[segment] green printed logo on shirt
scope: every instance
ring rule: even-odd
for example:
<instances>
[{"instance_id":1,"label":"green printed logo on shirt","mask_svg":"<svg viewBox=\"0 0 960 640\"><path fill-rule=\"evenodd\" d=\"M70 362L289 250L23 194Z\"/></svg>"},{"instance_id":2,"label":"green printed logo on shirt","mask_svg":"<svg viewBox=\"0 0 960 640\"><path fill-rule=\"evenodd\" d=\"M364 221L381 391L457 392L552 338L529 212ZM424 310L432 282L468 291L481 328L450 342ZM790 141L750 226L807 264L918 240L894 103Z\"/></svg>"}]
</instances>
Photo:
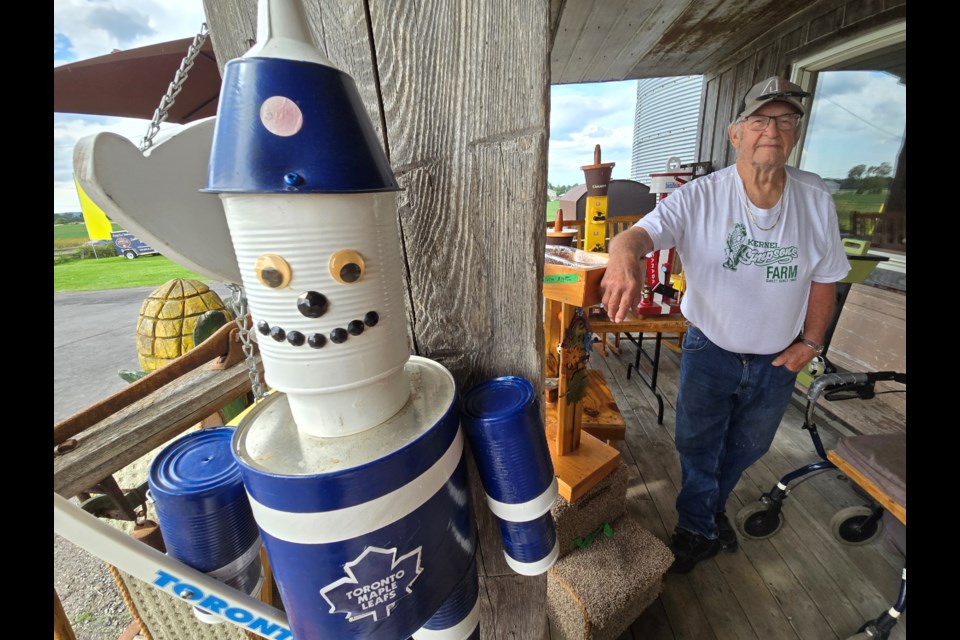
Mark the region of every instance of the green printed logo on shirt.
<instances>
[{"instance_id":1,"label":"green printed logo on shirt","mask_svg":"<svg viewBox=\"0 0 960 640\"><path fill-rule=\"evenodd\" d=\"M766 282L790 282L797 280L798 268L796 264L789 264L796 261L798 256L797 246L784 247L775 242L769 242L754 240L747 237L745 225L738 223L727 238L725 251L726 259L723 264L724 268L735 271L742 265L752 265L766 269Z\"/></svg>"}]
</instances>

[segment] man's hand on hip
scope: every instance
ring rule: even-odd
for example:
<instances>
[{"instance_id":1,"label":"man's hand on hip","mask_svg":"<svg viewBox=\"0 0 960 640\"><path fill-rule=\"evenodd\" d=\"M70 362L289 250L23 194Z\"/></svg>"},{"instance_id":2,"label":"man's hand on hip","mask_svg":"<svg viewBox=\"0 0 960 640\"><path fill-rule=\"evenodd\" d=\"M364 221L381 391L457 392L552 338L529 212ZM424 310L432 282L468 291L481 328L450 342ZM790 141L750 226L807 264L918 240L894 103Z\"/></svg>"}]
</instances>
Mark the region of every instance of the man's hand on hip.
<instances>
[{"instance_id":1,"label":"man's hand on hip","mask_svg":"<svg viewBox=\"0 0 960 640\"><path fill-rule=\"evenodd\" d=\"M791 371L795 372L799 372L810 363L817 354L813 348L801 342L797 342L792 344L775 358L771 364L774 366L784 366Z\"/></svg>"}]
</instances>

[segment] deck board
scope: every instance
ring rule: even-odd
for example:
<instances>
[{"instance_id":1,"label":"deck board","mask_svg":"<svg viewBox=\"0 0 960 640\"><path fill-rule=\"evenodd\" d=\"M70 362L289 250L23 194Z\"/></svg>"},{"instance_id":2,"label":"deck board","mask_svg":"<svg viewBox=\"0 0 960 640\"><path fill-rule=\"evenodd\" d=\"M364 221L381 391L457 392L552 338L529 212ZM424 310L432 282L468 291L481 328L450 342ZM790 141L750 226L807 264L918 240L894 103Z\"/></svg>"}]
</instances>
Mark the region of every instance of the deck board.
<instances>
[{"instance_id":1,"label":"deck board","mask_svg":"<svg viewBox=\"0 0 960 640\"><path fill-rule=\"evenodd\" d=\"M837 543L831 532L830 518L841 508L866 503L861 493L836 470L811 475L794 488L784 505L784 525L778 533L766 540L742 539L739 553L721 553L685 576L667 574L662 596L643 612L619 640L701 640L754 639L845 640L860 626L894 603L904 559L889 540L883 537L866 545L852 546ZM673 443L675 407L680 355L662 349L657 385L665 406L663 424L657 424L657 397L637 374L626 380L627 365L634 362L636 346L621 340L621 354L591 355L589 365L602 371L627 423L626 438L615 444L628 467L627 510L666 543L676 523L674 504L680 480L679 463ZM805 400L799 387L793 404L788 410L770 452L745 473L726 506L731 518L745 505L754 502L786 473L818 459L810 434L802 428ZM814 414L824 446L830 451L841 437L852 433L841 414L862 412L862 406L872 401L854 401L858 405L833 413ZM890 636L891 640L905 640L907 615L903 614ZM642 346L652 355L652 340Z\"/></svg>"}]
</instances>

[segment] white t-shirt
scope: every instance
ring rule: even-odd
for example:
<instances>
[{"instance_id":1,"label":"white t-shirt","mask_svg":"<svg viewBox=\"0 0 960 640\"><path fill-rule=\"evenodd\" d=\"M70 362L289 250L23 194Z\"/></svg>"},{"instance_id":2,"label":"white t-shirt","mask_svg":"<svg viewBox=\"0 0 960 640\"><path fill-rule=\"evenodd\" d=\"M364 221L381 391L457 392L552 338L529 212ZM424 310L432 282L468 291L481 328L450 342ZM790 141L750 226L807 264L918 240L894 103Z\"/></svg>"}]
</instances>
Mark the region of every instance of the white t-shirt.
<instances>
[{"instance_id":1,"label":"white t-shirt","mask_svg":"<svg viewBox=\"0 0 960 640\"><path fill-rule=\"evenodd\" d=\"M830 283L843 279L851 268L843 249L834 202L820 176L788 166L786 186L780 205L768 210L754 208L747 197L735 164L687 183L658 203L655 209L635 224L649 232L656 249L678 248L686 281L686 292L680 305L684 316L718 346L736 353L771 354L784 350L800 334L806 313L811 282ZM748 216L747 207L751 206L755 222Z\"/></svg>"}]
</instances>

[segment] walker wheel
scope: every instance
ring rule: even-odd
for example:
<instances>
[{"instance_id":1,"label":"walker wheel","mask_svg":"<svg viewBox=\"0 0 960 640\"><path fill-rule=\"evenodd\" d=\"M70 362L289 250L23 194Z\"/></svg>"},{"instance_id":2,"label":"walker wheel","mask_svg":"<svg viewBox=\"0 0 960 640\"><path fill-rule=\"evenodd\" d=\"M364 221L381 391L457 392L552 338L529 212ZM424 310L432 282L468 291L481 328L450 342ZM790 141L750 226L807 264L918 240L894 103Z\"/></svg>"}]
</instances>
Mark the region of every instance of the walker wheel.
<instances>
[{"instance_id":1,"label":"walker wheel","mask_svg":"<svg viewBox=\"0 0 960 640\"><path fill-rule=\"evenodd\" d=\"M874 540L882 530L882 523L879 519L871 525L864 526L873 513L871 508L864 506L852 506L838 511L831 519L831 530L836 540L846 545L861 545L866 544Z\"/></svg>"},{"instance_id":2,"label":"walker wheel","mask_svg":"<svg viewBox=\"0 0 960 640\"><path fill-rule=\"evenodd\" d=\"M762 501L758 501L742 508L737 514L735 519L738 530L746 537L752 539L765 539L771 537L781 529L784 521L783 514L778 512L775 517L767 515L771 509L770 505Z\"/></svg>"}]
</instances>

